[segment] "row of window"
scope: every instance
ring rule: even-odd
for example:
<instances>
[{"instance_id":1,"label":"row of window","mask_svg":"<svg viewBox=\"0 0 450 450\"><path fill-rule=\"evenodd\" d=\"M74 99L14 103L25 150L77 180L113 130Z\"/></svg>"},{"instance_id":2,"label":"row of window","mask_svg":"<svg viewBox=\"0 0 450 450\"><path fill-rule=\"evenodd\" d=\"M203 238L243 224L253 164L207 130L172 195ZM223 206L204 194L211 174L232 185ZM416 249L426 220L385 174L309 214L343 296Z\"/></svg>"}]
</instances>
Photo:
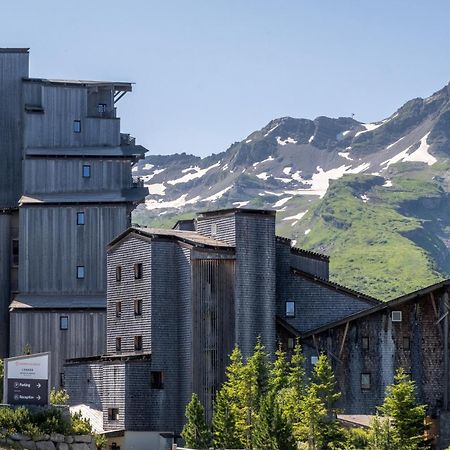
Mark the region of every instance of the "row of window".
<instances>
[{"instance_id":1,"label":"row of window","mask_svg":"<svg viewBox=\"0 0 450 450\"><path fill-rule=\"evenodd\" d=\"M361 346L363 350L369 350L370 348L370 341L369 337L365 336L361 338ZM402 339L402 346L404 350L410 350L410 345L411 345L409 336L404 336Z\"/></svg>"},{"instance_id":2,"label":"row of window","mask_svg":"<svg viewBox=\"0 0 450 450\"><path fill-rule=\"evenodd\" d=\"M142 351L143 347L143 339L141 335L137 335L139 336L134 336L134 350L137 351ZM117 353L118 352L122 351L122 338L120 337L116 337L115 345L116 349Z\"/></svg>"},{"instance_id":3,"label":"row of window","mask_svg":"<svg viewBox=\"0 0 450 450\"><path fill-rule=\"evenodd\" d=\"M137 279L142 279L143 277L143 264L141 263L136 263L133 268L134 274L134 278ZM115 277L117 282L120 282L122 279L122 266L116 266L115 273Z\"/></svg>"},{"instance_id":4,"label":"row of window","mask_svg":"<svg viewBox=\"0 0 450 450\"><path fill-rule=\"evenodd\" d=\"M139 300L134 300L134 315L137 316L141 316L143 312L143 300L141 299L137 299ZM115 310L115 314L117 318L120 318L122 314L122 301L117 301L116 304Z\"/></svg>"}]
</instances>

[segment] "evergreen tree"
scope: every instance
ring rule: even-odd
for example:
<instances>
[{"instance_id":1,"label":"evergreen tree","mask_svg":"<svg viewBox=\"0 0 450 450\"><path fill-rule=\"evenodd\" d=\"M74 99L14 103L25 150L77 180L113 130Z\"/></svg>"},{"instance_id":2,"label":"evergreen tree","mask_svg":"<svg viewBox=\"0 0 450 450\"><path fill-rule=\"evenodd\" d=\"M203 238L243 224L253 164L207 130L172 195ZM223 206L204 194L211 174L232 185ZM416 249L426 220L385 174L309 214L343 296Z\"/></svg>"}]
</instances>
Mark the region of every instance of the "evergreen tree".
<instances>
[{"instance_id":1,"label":"evergreen tree","mask_svg":"<svg viewBox=\"0 0 450 450\"><path fill-rule=\"evenodd\" d=\"M211 443L211 435L205 420L204 409L197 395L193 392L191 400L186 407L186 414L187 421L181 433L182 438L185 440L187 446L194 449L204 449L209 447Z\"/></svg>"},{"instance_id":2,"label":"evergreen tree","mask_svg":"<svg viewBox=\"0 0 450 450\"><path fill-rule=\"evenodd\" d=\"M255 345L253 354L248 358L247 365L252 377L252 382L256 381L255 391L256 397L256 402L257 404L263 395L264 395L268 388L269 373L270 369L269 360L269 356L266 352L265 348L261 341L259 336Z\"/></svg>"},{"instance_id":3,"label":"evergreen tree","mask_svg":"<svg viewBox=\"0 0 450 450\"><path fill-rule=\"evenodd\" d=\"M312 383L317 393L318 397L322 399L327 410L327 412L330 417L335 416L337 411L333 406L336 401L340 398L341 394L336 389L336 379L332 368L325 354L321 354L317 362L314 367L312 378Z\"/></svg>"},{"instance_id":4,"label":"evergreen tree","mask_svg":"<svg viewBox=\"0 0 450 450\"><path fill-rule=\"evenodd\" d=\"M214 445L219 448L236 449L241 448L241 444L236 427L236 419L234 413L233 414L232 402L225 388L222 388L217 394L214 404L213 421L213 427Z\"/></svg>"},{"instance_id":5,"label":"evergreen tree","mask_svg":"<svg viewBox=\"0 0 450 450\"><path fill-rule=\"evenodd\" d=\"M305 360L300 343L298 338L297 338L292 357L289 366L289 371L287 379L288 386L294 388L297 396L300 397L303 395L305 388L306 375L305 370Z\"/></svg>"},{"instance_id":6,"label":"evergreen tree","mask_svg":"<svg viewBox=\"0 0 450 450\"><path fill-rule=\"evenodd\" d=\"M414 450L427 447L424 438L424 423L426 406L418 404L415 393L415 383L407 376L401 367L397 372L394 378L394 384L387 387L385 400L379 410L385 417L389 417L392 422L393 433L398 445L398 450Z\"/></svg>"},{"instance_id":7,"label":"evergreen tree","mask_svg":"<svg viewBox=\"0 0 450 450\"><path fill-rule=\"evenodd\" d=\"M371 428L369 434L369 450L390 450L393 448L399 448L397 438L394 434L392 429L391 420L388 418L381 417L377 414L371 422Z\"/></svg>"},{"instance_id":8,"label":"evergreen tree","mask_svg":"<svg viewBox=\"0 0 450 450\"><path fill-rule=\"evenodd\" d=\"M286 357L286 353L282 349L280 345L275 353L275 360L270 371L269 380L268 384L270 391L275 393L279 393L288 386L288 365Z\"/></svg>"}]
</instances>

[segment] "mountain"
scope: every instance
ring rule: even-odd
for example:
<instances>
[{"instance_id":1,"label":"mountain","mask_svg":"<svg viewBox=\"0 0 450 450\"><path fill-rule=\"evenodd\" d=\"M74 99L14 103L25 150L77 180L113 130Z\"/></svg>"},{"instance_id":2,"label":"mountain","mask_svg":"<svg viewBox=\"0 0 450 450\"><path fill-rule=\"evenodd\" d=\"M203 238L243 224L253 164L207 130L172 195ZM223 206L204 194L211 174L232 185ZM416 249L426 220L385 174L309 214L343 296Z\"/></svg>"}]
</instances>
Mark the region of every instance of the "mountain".
<instances>
[{"instance_id":1,"label":"mountain","mask_svg":"<svg viewBox=\"0 0 450 450\"><path fill-rule=\"evenodd\" d=\"M195 211L231 207L268 208L277 209L277 233L294 239L297 246L326 253L331 256L331 278L338 282L382 299L392 298L442 279L450 275L450 84L428 98L410 100L389 117L376 123L362 123L348 117L330 118L322 116L312 120L287 117L275 119L242 141L232 144L226 151L203 158L183 153L165 156L148 154L134 169L134 175L141 177L150 192L145 204L134 213L134 221L144 225L170 226L179 218L192 217Z\"/></svg>"}]
</instances>

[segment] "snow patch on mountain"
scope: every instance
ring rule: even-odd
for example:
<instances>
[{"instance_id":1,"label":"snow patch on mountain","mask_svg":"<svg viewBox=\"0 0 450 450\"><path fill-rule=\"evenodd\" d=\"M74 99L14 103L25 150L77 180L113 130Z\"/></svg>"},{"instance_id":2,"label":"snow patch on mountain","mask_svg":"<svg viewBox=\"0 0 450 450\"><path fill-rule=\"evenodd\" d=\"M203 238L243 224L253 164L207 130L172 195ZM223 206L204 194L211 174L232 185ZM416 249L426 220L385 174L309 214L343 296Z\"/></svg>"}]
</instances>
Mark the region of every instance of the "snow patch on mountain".
<instances>
[{"instance_id":1,"label":"snow patch on mountain","mask_svg":"<svg viewBox=\"0 0 450 450\"><path fill-rule=\"evenodd\" d=\"M273 131L281 125L281 123L279 123L277 124L270 129L269 131L264 134L264 137L266 137Z\"/></svg>"},{"instance_id":2,"label":"snow patch on mountain","mask_svg":"<svg viewBox=\"0 0 450 450\"><path fill-rule=\"evenodd\" d=\"M282 140L280 136L277 136L276 140L279 145L284 146L288 144L297 144L297 141L290 137L289 137L284 140Z\"/></svg>"},{"instance_id":3,"label":"snow patch on mountain","mask_svg":"<svg viewBox=\"0 0 450 450\"><path fill-rule=\"evenodd\" d=\"M362 134L372 131L382 126L385 122L385 121L380 122L382 123L368 123L360 124L365 127L365 130L360 131L355 134L355 138Z\"/></svg>"},{"instance_id":4,"label":"snow patch on mountain","mask_svg":"<svg viewBox=\"0 0 450 450\"><path fill-rule=\"evenodd\" d=\"M256 175L256 177L263 180L266 180L271 176L266 173L268 172L263 172L261 173Z\"/></svg>"},{"instance_id":5,"label":"snow patch on mountain","mask_svg":"<svg viewBox=\"0 0 450 450\"><path fill-rule=\"evenodd\" d=\"M220 191L215 194L212 195L203 200L207 201L211 201L214 202L222 197L225 193L229 191L233 186L231 185Z\"/></svg>"},{"instance_id":6,"label":"snow patch on mountain","mask_svg":"<svg viewBox=\"0 0 450 450\"><path fill-rule=\"evenodd\" d=\"M151 195L155 195L164 196L165 194L166 186L163 184L165 183L157 183L153 184L149 184L145 185L149 190L149 194Z\"/></svg>"},{"instance_id":7,"label":"snow patch on mountain","mask_svg":"<svg viewBox=\"0 0 450 450\"><path fill-rule=\"evenodd\" d=\"M147 199L145 202L146 208L150 210L156 209L180 208L190 204L195 204L200 200L200 196L197 196L189 200L186 199L188 194L183 194L178 198L172 201L157 201L154 199Z\"/></svg>"},{"instance_id":8,"label":"snow patch on mountain","mask_svg":"<svg viewBox=\"0 0 450 450\"><path fill-rule=\"evenodd\" d=\"M338 152L338 155L348 160L353 161L353 159L349 157L350 153L348 152Z\"/></svg>"},{"instance_id":9,"label":"snow patch on mountain","mask_svg":"<svg viewBox=\"0 0 450 450\"><path fill-rule=\"evenodd\" d=\"M273 205L274 208L278 208L281 207L287 202L292 199L292 196L290 196L279 200L274 204Z\"/></svg>"},{"instance_id":10,"label":"snow patch on mountain","mask_svg":"<svg viewBox=\"0 0 450 450\"><path fill-rule=\"evenodd\" d=\"M187 174L179 178L174 180L170 180L166 182L169 184L174 185L182 183L185 183L195 179L200 178L206 174L209 171L214 168L219 166L220 165L220 161L204 169L199 168L201 167L196 166L185 169L181 172ZM192 173L186 173L186 172L190 171L195 171Z\"/></svg>"},{"instance_id":11,"label":"snow patch on mountain","mask_svg":"<svg viewBox=\"0 0 450 450\"><path fill-rule=\"evenodd\" d=\"M282 219L283 221L296 220L298 221L299 220L309 211L307 210L305 210L293 216L286 217Z\"/></svg>"}]
</instances>

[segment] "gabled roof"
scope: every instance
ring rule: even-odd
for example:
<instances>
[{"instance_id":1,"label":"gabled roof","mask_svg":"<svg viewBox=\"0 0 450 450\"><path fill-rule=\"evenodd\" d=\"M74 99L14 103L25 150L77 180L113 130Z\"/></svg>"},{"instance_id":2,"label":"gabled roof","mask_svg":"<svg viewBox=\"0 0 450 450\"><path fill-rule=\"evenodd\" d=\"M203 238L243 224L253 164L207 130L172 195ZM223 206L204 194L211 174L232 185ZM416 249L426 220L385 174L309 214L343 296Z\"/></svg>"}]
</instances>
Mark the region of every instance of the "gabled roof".
<instances>
[{"instance_id":1,"label":"gabled roof","mask_svg":"<svg viewBox=\"0 0 450 450\"><path fill-rule=\"evenodd\" d=\"M328 255L322 254L320 253L307 250L293 246L292 245L292 240L288 238L281 236L276 236L276 240L290 246L291 250L291 252L299 254L306 257L322 260L328 262L330 258Z\"/></svg>"},{"instance_id":2,"label":"gabled roof","mask_svg":"<svg viewBox=\"0 0 450 450\"><path fill-rule=\"evenodd\" d=\"M302 334L302 338L308 337L336 327L344 324L347 322L353 321L386 310L388 311L412 301L414 301L421 297L444 288L450 289L450 279L445 280L426 287L409 293L387 302L380 302L380 304L376 306L348 316L315 329Z\"/></svg>"},{"instance_id":3,"label":"gabled roof","mask_svg":"<svg viewBox=\"0 0 450 450\"><path fill-rule=\"evenodd\" d=\"M73 309L106 309L106 300L105 295L37 295L17 294L9 306L10 310L21 310L56 309L66 310Z\"/></svg>"},{"instance_id":4,"label":"gabled roof","mask_svg":"<svg viewBox=\"0 0 450 450\"><path fill-rule=\"evenodd\" d=\"M147 228L143 228L131 227L111 241L107 248L109 250L128 235L133 233L150 238L155 238L162 237L179 241L196 246L217 249L234 249L234 247L223 241L217 240L203 235L197 232L171 229Z\"/></svg>"},{"instance_id":5,"label":"gabled roof","mask_svg":"<svg viewBox=\"0 0 450 450\"><path fill-rule=\"evenodd\" d=\"M24 82L37 83L49 85L56 85L70 87L105 87L113 89L117 91L130 92L134 83L128 82L99 81L87 80L72 80L58 79L36 78L24 78L23 80Z\"/></svg>"},{"instance_id":6,"label":"gabled roof","mask_svg":"<svg viewBox=\"0 0 450 450\"><path fill-rule=\"evenodd\" d=\"M205 211L197 213L197 217L200 219L207 217L221 215L237 214L241 213L248 214L254 214L274 216L276 215L276 211L274 210L259 209L245 208L227 208L225 209L213 210L209 211Z\"/></svg>"},{"instance_id":7,"label":"gabled roof","mask_svg":"<svg viewBox=\"0 0 450 450\"><path fill-rule=\"evenodd\" d=\"M334 282L325 279L304 271L291 267L291 273L298 276L308 279L327 288L338 291L350 296L355 297L361 300L364 300L371 304L376 305L384 304L385 303L375 298L368 295L349 288Z\"/></svg>"}]
</instances>

